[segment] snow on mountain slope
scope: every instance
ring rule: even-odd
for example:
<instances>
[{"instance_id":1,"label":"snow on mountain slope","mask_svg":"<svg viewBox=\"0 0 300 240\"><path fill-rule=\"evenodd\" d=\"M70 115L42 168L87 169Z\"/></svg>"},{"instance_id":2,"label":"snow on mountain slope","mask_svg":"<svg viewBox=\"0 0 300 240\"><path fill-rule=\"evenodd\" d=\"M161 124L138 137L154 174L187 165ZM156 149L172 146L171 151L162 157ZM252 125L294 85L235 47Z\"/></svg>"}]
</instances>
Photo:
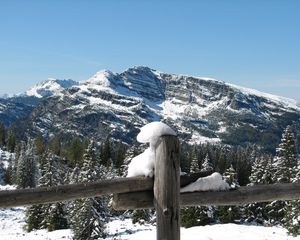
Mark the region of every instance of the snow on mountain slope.
<instances>
[{"instance_id":1,"label":"snow on mountain slope","mask_svg":"<svg viewBox=\"0 0 300 240\"><path fill-rule=\"evenodd\" d=\"M260 97L262 97L280 105L281 103L287 109L294 109L298 111L300 111L300 105L296 100L288 98L275 95L267 93L264 93L254 89L248 88L243 87L228 83L226 83L227 85L237 89L238 90L247 95L254 95Z\"/></svg>"},{"instance_id":2,"label":"snow on mountain slope","mask_svg":"<svg viewBox=\"0 0 300 240\"><path fill-rule=\"evenodd\" d=\"M50 78L47 80L42 82L35 85L31 88L25 92L25 95L30 96L34 96L38 98L47 97L60 92L65 89L78 84L77 82L69 79L67 80L62 80Z\"/></svg>"},{"instance_id":3,"label":"snow on mountain slope","mask_svg":"<svg viewBox=\"0 0 300 240\"><path fill-rule=\"evenodd\" d=\"M71 135L75 134L84 137L94 137L100 140L109 136L128 143L133 142L139 127L149 122L159 120L164 121L178 131L181 138L189 142L197 143L205 141L223 142L229 144L256 143L267 141L265 136L271 136L270 143L279 140L282 129L289 124L300 123L300 108L294 100L284 98L240 87L210 78L195 77L165 73L146 67L132 67L121 73L113 73L107 70L99 71L89 79L68 88L60 94L56 94L49 98L33 111L28 120L33 125L28 127L31 132L42 132L46 136L53 134Z\"/></svg>"}]
</instances>

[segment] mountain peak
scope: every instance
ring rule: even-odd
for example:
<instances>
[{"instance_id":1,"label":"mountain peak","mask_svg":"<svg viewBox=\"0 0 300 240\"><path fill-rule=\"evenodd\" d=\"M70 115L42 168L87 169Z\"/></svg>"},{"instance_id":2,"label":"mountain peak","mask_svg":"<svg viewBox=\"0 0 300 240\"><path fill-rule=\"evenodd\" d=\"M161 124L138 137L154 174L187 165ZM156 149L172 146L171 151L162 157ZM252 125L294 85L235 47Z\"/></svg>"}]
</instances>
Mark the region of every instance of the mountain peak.
<instances>
[{"instance_id":1,"label":"mountain peak","mask_svg":"<svg viewBox=\"0 0 300 240\"><path fill-rule=\"evenodd\" d=\"M48 79L39 83L35 85L25 92L25 95L29 96L33 96L39 98L47 97L59 92L67 88L69 88L73 86L78 84L79 83L75 81L70 79L63 79L63 80L52 78L48 78Z\"/></svg>"},{"instance_id":2,"label":"mountain peak","mask_svg":"<svg viewBox=\"0 0 300 240\"><path fill-rule=\"evenodd\" d=\"M109 70L104 69L99 71L94 75L90 78L86 80L80 82L80 84L84 84L84 85L88 84L88 85L92 84L93 85L100 85L104 87L110 87L112 81L115 76L115 74Z\"/></svg>"}]
</instances>

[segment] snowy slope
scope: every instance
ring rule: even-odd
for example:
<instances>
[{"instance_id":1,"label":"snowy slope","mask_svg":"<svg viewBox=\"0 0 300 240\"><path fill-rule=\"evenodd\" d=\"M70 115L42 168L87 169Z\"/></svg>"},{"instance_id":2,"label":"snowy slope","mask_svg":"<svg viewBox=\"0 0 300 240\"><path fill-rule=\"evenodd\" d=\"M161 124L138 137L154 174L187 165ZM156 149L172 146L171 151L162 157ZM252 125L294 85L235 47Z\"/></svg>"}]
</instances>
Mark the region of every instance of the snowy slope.
<instances>
[{"instance_id":1,"label":"snowy slope","mask_svg":"<svg viewBox=\"0 0 300 240\"><path fill-rule=\"evenodd\" d=\"M213 225L189 228L190 229L181 228L181 240L227 240L225 239L236 240L299 240L300 237L296 237L288 236L285 229L278 227L267 227L246 225L226 224L219 224ZM24 222L24 208L13 208L4 210L0 208L0 240L25 240L30 239L34 240L59 239L72 239L72 234L70 230L62 230L50 232L43 230L33 231L28 233L23 230ZM114 239L123 240L152 240L156 238L156 231L155 226L144 224L146 225L132 224L131 219L125 220L115 220L107 224L107 231L108 233L107 240L116 240Z\"/></svg>"},{"instance_id":2,"label":"snowy slope","mask_svg":"<svg viewBox=\"0 0 300 240\"><path fill-rule=\"evenodd\" d=\"M6 95L1 98L0 95L0 121L7 127L12 123L13 123L26 118L39 103L45 98L54 95L59 94L65 89L78 84L78 83L72 80L67 80L49 79L35 85L28 90L24 93L12 95Z\"/></svg>"},{"instance_id":3,"label":"snowy slope","mask_svg":"<svg viewBox=\"0 0 300 240\"><path fill-rule=\"evenodd\" d=\"M300 236L296 237L288 236L285 229L278 227L268 227L248 225L226 224L218 224L214 225L211 225L196 227L186 229L181 227L181 240L226 240L228 239L233 240L296 240L300 239ZM132 224L130 219L124 221L116 220L108 224L108 230L110 234L108 239L131 240L151 240L156 239L156 230L154 226L148 225L142 225Z\"/></svg>"},{"instance_id":4,"label":"snowy slope","mask_svg":"<svg viewBox=\"0 0 300 240\"><path fill-rule=\"evenodd\" d=\"M65 89L78 84L78 83L70 79L66 80L62 80L50 78L45 81L42 82L35 85L25 92L25 95L29 96L33 96L39 98L47 97L58 93Z\"/></svg>"},{"instance_id":5,"label":"snowy slope","mask_svg":"<svg viewBox=\"0 0 300 240\"><path fill-rule=\"evenodd\" d=\"M269 136L280 139L281 131L289 124L300 123L300 108L294 100L276 96L237 86L210 78L188 76L165 73L145 67L132 67L121 73L116 73L106 70L100 71L90 78L65 90L62 94L57 94L51 97L41 106L35 109L27 120L33 124L29 127L29 131L34 132L41 131L46 137L52 134L75 135L86 137L93 137L100 140L109 136L127 143L132 143L140 127L152 121L161 120L176 129L181 139L194 143L210 141L231 144L239 144L251 142L258 144ZM275 138L269 141L277 142Z\"/></svg>"}]
</instances>

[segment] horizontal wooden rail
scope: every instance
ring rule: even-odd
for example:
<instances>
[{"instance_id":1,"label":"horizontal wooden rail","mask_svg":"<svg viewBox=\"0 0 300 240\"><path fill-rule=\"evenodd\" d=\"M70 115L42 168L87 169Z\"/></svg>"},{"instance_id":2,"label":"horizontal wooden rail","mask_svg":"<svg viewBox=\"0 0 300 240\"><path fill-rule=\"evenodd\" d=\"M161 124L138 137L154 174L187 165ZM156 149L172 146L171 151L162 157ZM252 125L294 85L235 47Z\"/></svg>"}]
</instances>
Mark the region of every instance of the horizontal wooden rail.
<instances>
[{"instance_id":1,"label":"horizontal wooden rail","mask_svg":"<svg viewBox=\"0 0 300 240\"><path fill-rule=\"evenodd\" d=\"M120 178L108 180L103 180L96 182L64 185L53 187L44 187L27 189L9 190L0 191L0 207L10 207L23 206L35 204L39 204L57 202L81 198L85 198L118 193L141 191L152 190L153 188L153 178L137 177L131 177L129 178ZM206 176L210 174L209 172L201 172L187 176L182 176L181 178L182 186L190 183L196 180L197 178Z\"/></svg>"},{"instance_id":2,"label":"horizontal wooden rail","mask_svg":"<svg viewBox=\"0 0 300 240\"><path fill-rule=\"evenodd\" d=\"M235 190L214 192L210 191L206 192L202 192L184 193L180 194L180 206L214 205L224 206L228 205L241 205L256 202L268 202L276 200L293 200L300 199L300 183L293 183L291 184L284 184L262 185L247 186L241 187ZM135 209L153 208L153 191L143 191L145 192L126 193L114 194L113 202L113 206L116 210Z\"/></svg>"}]
</instances>

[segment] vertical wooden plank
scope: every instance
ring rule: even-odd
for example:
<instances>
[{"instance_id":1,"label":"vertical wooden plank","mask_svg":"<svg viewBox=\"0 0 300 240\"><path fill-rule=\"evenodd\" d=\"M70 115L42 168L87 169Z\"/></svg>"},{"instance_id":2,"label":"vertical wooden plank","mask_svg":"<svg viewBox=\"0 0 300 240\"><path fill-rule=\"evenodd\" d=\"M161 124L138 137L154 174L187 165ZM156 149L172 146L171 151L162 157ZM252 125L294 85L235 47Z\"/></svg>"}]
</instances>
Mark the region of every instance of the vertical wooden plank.
<instances>
[{"instance_id":1,"label":"vertical wooden plank","mask_svg":"<svg viewBox=\"0 0 300 240\"><path fill-rule=\"evenodd\" d=\"M179 142L177 137L173 136L163 136L156 150L155 172L154 181L154 205L156 209L157 233L157 240L180 240L180 208L179 204L180 190L180 183Z\"/></svg>"}]
</instances>

